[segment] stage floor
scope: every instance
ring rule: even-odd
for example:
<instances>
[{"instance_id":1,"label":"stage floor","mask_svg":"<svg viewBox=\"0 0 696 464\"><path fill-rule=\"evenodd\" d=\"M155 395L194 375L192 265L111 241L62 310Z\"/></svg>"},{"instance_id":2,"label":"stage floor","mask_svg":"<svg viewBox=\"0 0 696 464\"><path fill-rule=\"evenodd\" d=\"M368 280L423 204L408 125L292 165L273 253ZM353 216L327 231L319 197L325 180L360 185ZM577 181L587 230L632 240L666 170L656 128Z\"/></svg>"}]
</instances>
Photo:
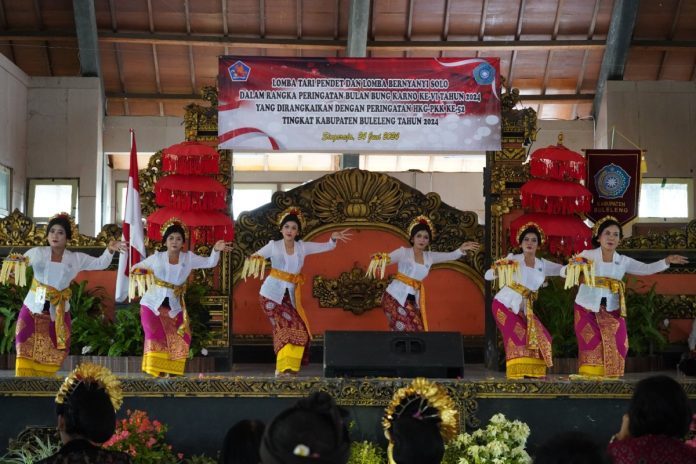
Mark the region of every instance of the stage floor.
<instances>
[{"instance_id":1,"label":"stage floor","mask_svg":"<svg viewBox=\"0 0 696 464\"><path fill-rule=\"evenodd\" d=\"M458 381L471 382L508 382L512 383L523 382L563 383L567 382L580 383L587 383L576 380L572 380L568 374L551 374L542 379L507 380L503 371L492 370L486 369L483 364L468 364L465 368L463 377L455 379L442 379L443 382L449 383ZM232 378L243 377L269 379L274 379L274 364L237 363L233 365L232 370L224 372L188 373L178 379L218 379L228 377ZM696 384L696 377L689 377L682 374L676 369L634 373L627 373L621 378L608 382L620 382L634 384L646 377L657 375L666 375L672 377L685 384ZM289 378L283 378L277 380L307 379L324 378L322 363L312 363L307 366L304 366L297 376ZM150 379L160 381L164 379L155 379L150 375L140 372L123 372L113 371L119 378L132 379ZM14 378L14 370L0 370L0 378ZM69 371L63 369L57 373L59 378L66 376Z\"/></svg>"}]
</instances>

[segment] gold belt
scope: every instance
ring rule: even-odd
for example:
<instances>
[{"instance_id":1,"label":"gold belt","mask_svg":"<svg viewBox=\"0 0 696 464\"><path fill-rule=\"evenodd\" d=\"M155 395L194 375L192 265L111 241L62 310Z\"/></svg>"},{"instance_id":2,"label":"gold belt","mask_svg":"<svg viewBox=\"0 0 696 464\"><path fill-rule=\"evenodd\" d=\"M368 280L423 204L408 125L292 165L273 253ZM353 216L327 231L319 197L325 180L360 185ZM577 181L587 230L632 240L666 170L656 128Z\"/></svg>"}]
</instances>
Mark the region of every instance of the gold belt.
<instances>
[{"instance_id":1,"label":"gold belt","mask_svg":"<svg viewBox=\"0 0 696 464\"><path fill-rule=\"evenodd\" d=\"M51 286L41 283L35 278L32 279L31 291L35 291L42 287L46 289L46 296L45 300L49 301L56 309L55 325L57 348L61 350L66 349L67 334L66 334L64 318L65 314L65 304L70 300L72 293L70 287L63 290L59 290Z\"/></svg>"},{"instance_id":2,"label":"gold belt","mask_svg":"<svg viewBox=\"0 0 696 464\"><path fill-rule=\"evenodd\" d=\"M538 349L538 337L536 325L534 322L534 312L533 307L534 301L536 301L538 297L538 292L530 290L530 289L516 282L512 281L507 283L508 287L522 296L526 302L526 311L525 309L527 324L527 349Z\"/></svg>"},{"instance_id":3,"label":"gold belt","mask_svg":"<svg viewBox=\"0 0 696 464\"><path fill-rule=\"evenodd\" d=\"M425 287L422 281L412 278L400 272L395 275L395 279L413 288L419 292L419 305L422 317L424 329L428 332L428 325L426 311L426 302Z\"/></svg>"},{"instance_id":4,"label":"gold belt","mask_svg":"<svg viewBox=\"0 0 696 464\"><path fill-rule=\"evenodd\" d=\"M295 285L294 292L294 296L296 309L299 316L304 323L310 337L312 336L304 309L301 302L301 287L305 280L303 274L294 274L272 268L269 275L278 279Z\"/></svg>"},{"instance_id":5,"label":"gold belt","mask_svg":"<svg viewBox=\"0 0 696 464\"><path fill-rule=\"evenodd\" d=\"M187 287L186 283L178 286L160 279L154 276L154 284L161 287L173 290L174 295L179 302L183 313L183 320L181 325L177 329L177 334L182 337L185 333L191 335L189 320L185 302L185 295Z\"/></svg>"},{"instance_id":6,"label":"gold belt","mask_svg":"<svg viewBox=\"0 0 696 464\"><path fill-rule=\"evenodd\" d=\"M609 290L613 293L617 293L619 295L620 303L620 312L621 316L625 318L627 314L627 311L625 299L625 283L621 280L605 277L596 277L594 287L599 288L604 288Z\"/></svg>"}]
</instances>

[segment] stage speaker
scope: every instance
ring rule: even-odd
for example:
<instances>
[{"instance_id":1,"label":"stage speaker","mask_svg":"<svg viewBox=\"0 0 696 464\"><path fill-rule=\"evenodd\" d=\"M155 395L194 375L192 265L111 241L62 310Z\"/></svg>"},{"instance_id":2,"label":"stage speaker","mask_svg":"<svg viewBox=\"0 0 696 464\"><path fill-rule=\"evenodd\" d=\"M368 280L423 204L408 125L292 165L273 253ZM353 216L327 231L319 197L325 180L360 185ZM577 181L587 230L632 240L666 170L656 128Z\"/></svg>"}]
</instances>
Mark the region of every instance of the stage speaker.
<instances>
[{"instance_id":1,"label":"stage speaker","mask_svg":"<svg viewBox=\"0 0 696 464\"><path fill-rule=\"evenodd\" d=\"M352 331L326 331L324 342L324 377L400 377L455 378L463 376L464 360L462 337L458 332L396 332Z\"/></svg>"}]
</instances>

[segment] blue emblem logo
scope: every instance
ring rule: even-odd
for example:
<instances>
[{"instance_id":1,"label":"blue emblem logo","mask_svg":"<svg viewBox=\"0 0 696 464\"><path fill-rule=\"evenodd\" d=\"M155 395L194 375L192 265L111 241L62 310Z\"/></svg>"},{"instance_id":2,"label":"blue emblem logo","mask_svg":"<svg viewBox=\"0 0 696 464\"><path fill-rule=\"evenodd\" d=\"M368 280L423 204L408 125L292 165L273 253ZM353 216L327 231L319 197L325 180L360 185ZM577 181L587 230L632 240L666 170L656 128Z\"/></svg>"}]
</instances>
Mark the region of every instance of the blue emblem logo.
<instances>
[{"instance_id":1,"label":"blue emblem logo","mask_svg":"<svg viewBox=\"0 0 696 464\"><path fill-rule=\"evenodd\" d=\"M594 178L596 188L600 198L611 199L615 199L623 197L630 185L631 181L631 177L623 168L612 163L605 166L595 174Z\"/></svg>"},{"instance_id":2,"label":"blue emblem logo","mask_svg":"<svg viewBox=\"0 0 696 464\"><path fill-rule=\"evenodd\" d=\"M250 74L251 68L242 61L239 60L227 68L232 81L238 81L242 82L247 81Z\"/></svg>"},{"instance_id":3,"label":"blue emblem logo","mask_svg":"<svg viewBox=\"0 0 696 464\"><path fill-rule=\"evenodd\" d=\"M494 82L495 78L495 68L487 63L483 63L478 66L474 69L473 74L474 78L479 85L488 85Z\"/></svg>"}]
</instances>

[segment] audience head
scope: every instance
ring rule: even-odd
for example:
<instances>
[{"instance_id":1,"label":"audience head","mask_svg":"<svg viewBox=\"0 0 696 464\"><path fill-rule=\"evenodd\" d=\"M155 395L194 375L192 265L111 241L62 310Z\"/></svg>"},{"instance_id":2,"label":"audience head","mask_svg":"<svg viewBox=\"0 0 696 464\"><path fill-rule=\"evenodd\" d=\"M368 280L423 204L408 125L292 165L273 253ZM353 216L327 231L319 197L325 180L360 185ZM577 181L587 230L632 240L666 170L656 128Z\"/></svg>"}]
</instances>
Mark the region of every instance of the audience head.
<instances>
[{"instance_id":1,"label":"audience head","mask_svg":"<svg viewBox=\"0 0 696 464\"><path fill-rule=\"evenodd\" d=\"M66 443L77 438L84 438L95 443L102 443L108 440L115 432L116 413L122 402L122 392L119 381L107 368L89 363L83 363L70 373L62 385L55 399L58 418L59 429L62 441Z\"/></svg>"},{"instance_id":2,"label":"audience head","mask_svg":"<svg viewBox=\"0 0 696 464\"><path fill-rule=\"evenodd\" d=\"M383 423L385 434L389 442L388 452L391 462L398 464L439 464L443 458L445 441L451 439L457 432L458 428L457 409L445 390L438 385L420 378L414 380L411 385L398 390L385 412Z\"/></svg>"},{"instance_id":3,"label":"audience head","mask_svg":"<svg viewBox=\"0 0 696 464\"><path fill-rule=\"evenodd\" d=\"M540 446L537 452L534 460L534 464L611 464L603 446L601 445L590 436L584 433L575 431L561 433L553 437Z\"/></svg>"},{"instance_id":4,"label":"audience head","mask_svg":"<svg viewBox=\"0 0 696 464\"><path fill-rule=\"evenodd\" d=\"M337 406L331 396L324 392L315 392L308 397L299 401L292 407L282 412L267 426L262 439L260 450L262 464L345 464L349 459L350 443L346 423L347 411Z\"/></svg>"},{"instance_id":5,"label":"audience head","mask_svg":"<svg viewBox=\"0 0 696 464\"><path fill-rule=\"evenodd\" d=\"M661 375L647 378L640 381L636 386L630 403L628 412L630 437L638 437L644 435L664 435L681 439L687 434L692 417L691 407L685 391L679 383L668 376Z\"/></svg>"},{"instance_id":6,"label":"audience head","mask_svg":"<svg viewBox=\"0 0 696 464\"><path fill-rule=\"evenodd\" d=\"M225 437L220 457L220 464L259 464L261 461L259 452L261 441L265 427L264 423L256 420L243 420L238 422L229 429Z\"/></svg>"}]
</instances>

